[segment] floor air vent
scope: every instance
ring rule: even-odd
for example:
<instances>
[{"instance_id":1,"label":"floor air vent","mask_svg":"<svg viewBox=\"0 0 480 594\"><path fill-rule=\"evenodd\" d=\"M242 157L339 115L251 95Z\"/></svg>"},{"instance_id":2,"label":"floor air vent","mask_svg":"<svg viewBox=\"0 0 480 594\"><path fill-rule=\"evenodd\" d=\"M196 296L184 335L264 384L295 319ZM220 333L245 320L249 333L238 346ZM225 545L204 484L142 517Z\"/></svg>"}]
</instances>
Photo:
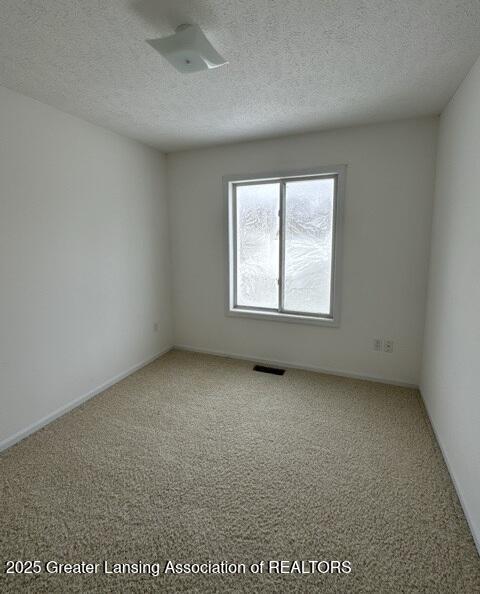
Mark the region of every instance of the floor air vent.
<instances>
[{"instance_id":1,"label":"floor air vent","mask_svg":"<svg viewBox=\"0 0 480 594\"><path fill-rule=\"evenodd\" d=\"M259 372L277 375L282 375L285 373L285 369L281 369L267 366L255 365L253 369Z\"/></svg>"}]
</instances>

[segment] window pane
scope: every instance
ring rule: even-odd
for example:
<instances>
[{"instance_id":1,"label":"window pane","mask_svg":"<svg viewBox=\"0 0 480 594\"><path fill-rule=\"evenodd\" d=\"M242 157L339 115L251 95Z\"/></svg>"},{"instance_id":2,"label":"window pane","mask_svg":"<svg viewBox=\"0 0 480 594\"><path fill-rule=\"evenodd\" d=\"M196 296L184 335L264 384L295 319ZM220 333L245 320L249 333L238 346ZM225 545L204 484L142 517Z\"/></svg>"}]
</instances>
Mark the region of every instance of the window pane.
<instances>
[{"instance_id":1,"label":"window pane","mask_svg":"<svg viewBox=\"0 0 480 594\"><path fill-rule=\"evenodd\" d=\"M279 183L264 184L237 186L236 192L237 214L237 305L278 309L279 234Z\"/></svg>"},{"instance_id":2,"label":"window pane","mask_svg":"<svg viewBox=\"0 0 480 594\"><path fill-rule=\"evenodd\" d=\"M285 264L284 309L299 312L325 314L331 314L331 285L334 194L334 178L286 182L285 213Z\"/></svg>"}]
</instances>

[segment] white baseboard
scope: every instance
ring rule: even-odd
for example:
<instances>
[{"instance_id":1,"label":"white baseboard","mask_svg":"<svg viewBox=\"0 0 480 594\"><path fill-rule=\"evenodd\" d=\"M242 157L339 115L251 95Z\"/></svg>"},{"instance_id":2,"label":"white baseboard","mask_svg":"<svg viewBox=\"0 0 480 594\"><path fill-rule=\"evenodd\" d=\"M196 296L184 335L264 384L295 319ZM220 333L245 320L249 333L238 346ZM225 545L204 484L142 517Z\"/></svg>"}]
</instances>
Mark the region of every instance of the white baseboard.
<instances>
[{"instance_id":1,"label":"white baseboard","mask_svg":"<svg viewBox=\"0 0 480 594\"><path fill-rule=\"evenodd\" d=\"M464 497L463 492L449 459L447 452L442 442L428 410L427 404L420 390L420 393L424 408L434 435L438 444L446 466L455 489L465 517L478 552L480 556L480 533L476 532L476 527L473 522Z\"/></svg>"},{"instance_id":2,"label":"white baseboard","mask_svg":"<svg viewBox=\"0 0 480 594\"><path fill-rule=\"evenodd\" d=\"M308 371L349 378L371 381L377 383L392 385L414 389L418 389L418 385L405 382L393 379L387 379L375 376L371 376L363 374L313 366L306 366L300 363L283 361L279 360L258 358L235 353L221 351L217 351L185 345L175 344L173 348L179 350L191 352L195 352L217 356L242 360L258 363Z\"/></svg>"},{"instance_id":3,"label":"white baseboard","mask_svg":"<svg viewBox=\"0 0 480 594\"><path fill-rule=\"evenodd\" d=\"M131 367L125 371L115 376L104 383L85 394L58 409L0 442L0 451L7 449L40 429L56 419L77 407L81 404L112 386L128 376L149 364L163 355L170 351L173 347L169 346L145 360Z\"/></svg>"}]
</instances>

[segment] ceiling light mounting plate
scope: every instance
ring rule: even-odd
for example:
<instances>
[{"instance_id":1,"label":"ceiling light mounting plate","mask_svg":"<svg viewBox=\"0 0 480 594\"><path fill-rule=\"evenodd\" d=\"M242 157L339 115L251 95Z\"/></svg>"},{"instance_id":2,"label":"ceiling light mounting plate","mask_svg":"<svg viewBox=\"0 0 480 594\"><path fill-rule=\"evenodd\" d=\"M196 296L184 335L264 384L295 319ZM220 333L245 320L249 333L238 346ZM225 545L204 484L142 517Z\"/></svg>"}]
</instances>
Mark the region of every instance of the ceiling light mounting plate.
<instances>
[{"instance_id":1,"label":"ceiling light mounting plate","mask_svg":"<svg viewBox=\"0 0 480 594\"><path fill-rule=\"evenodd\" d=\"M167 37L157 39L147 40L147 43L160 53L164 57L179 71L183 73L191 73L216 68L228 63L215 49L210 43L198 25L186 24L181 24L176 29L174 34Z\"/></svg>"}]
</instances>

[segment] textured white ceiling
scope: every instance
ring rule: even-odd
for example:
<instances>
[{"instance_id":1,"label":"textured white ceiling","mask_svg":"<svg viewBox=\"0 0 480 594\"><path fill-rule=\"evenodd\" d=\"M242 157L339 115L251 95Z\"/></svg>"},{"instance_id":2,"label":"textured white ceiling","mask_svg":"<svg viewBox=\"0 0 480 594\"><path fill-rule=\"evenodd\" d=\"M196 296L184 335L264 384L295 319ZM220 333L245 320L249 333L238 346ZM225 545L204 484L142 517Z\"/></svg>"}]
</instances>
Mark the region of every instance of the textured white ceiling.
<instances>
[{"instance_id":1,"label":"textured white ceiling","mask_svg":"<svg viewBox=\"0 0 480 594\"><path fill-rule=\"evenodd\" d=\"M480 0L69 0L0 0L0 83L63 110L168 151L191 147L435 113L442 109L480 52ZM171 34L175 26L184 22L199 24L218 51L230 61L229 65L212 71L181 75L146 43L144 39Z\"/></svg>"}]
</instances>

